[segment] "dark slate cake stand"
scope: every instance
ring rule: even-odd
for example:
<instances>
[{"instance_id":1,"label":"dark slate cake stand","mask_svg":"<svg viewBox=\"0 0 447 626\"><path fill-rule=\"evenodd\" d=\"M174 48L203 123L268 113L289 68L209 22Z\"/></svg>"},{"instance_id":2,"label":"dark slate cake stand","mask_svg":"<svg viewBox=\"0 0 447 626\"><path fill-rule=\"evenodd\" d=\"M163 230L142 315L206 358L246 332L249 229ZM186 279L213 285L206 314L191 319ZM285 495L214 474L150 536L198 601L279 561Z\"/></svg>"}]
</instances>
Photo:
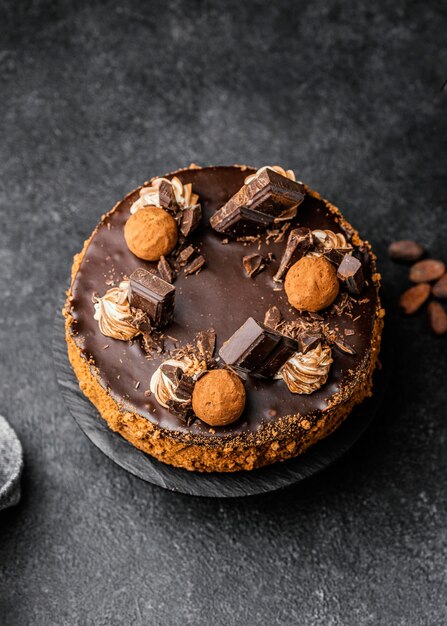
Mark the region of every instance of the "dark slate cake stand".
<instances>
[{"instance_id":1,"label":"dark slate cake stand","mask_svg":"<svg viewBox=\"0 0 447 626\"><path fill-rule=\"evenodd\" d=\"M237 497L261 494L285 488L312 476L334 463L358 441L378 414L386 386L387 373L390 369L390 348L384 336L381 358L383 368L375 373L373 397L365 400L333 434L312 447L305 453L293 459L255 470L230 473L207 473L191 472L162 463L134 447L118 434L112 431L94 406L82 393L68 358L63 317L58 313L55 323L53 343L53 351L57 381L70 413L86 436L107 456L120 466L141 479L169 490L196 496L213 497Z\"/></svg>"}]
</instances>

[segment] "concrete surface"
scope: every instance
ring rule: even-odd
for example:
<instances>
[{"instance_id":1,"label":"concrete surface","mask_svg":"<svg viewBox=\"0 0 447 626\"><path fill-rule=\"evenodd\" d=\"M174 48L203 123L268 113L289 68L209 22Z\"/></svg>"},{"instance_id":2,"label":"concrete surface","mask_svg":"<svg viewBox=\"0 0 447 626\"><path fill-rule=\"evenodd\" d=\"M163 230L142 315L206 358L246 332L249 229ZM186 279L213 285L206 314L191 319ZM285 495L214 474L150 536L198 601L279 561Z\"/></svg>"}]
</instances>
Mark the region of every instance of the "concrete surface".
<instances>
[{"instance_id":1,"label":"concrete surface","mask_svg":"<svg viewBox=\"0 0 447 626\"><path fill-rule=\"evenodd\" d=\"M367 234L378 253L388 299L393 305L407 282L407 270L388 261L385 248L393 238L416 237L436 255L446 254L445 147L447 55L445 44L446 10L444 2L342 3L337 0L306 2L85 2L0 2L1 43L0 48L0 410L15 428L23 443L26 463L20 505L0 513L0 622L3 626L86 624L229 625L336 624L442 624L446 623L447 557L446 340L430 336L423 313L405 321L391 310L387 319L397 354L381 423L343 461L313 481L275 496L233 501L197 500L149 486L116 467L88 442L66 411L52 371L51 338L56 305L67 282L72 257L93 228L101 212L147 177L191 163L277 163L295 169L297 176L344 209L349 220Z\"/></svg>"}]
</instances>

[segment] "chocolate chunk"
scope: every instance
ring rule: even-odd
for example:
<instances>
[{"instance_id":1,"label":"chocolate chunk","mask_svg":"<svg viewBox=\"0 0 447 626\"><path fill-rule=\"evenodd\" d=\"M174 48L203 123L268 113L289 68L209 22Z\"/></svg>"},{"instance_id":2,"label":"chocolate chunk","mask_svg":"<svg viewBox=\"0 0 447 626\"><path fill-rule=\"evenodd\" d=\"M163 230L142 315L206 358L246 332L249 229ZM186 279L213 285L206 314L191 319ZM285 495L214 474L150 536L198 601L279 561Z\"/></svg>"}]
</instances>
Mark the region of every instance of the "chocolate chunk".
<instances>
[{"instance_id":1,"label":"chocolate chunk","mask_svg":"<svg viewBox=\"0 0 447 626\"><path fill-rule=\"evenodd\" d=\"M431 289L429 283L420 283L405 291L401 296L399 300L399 305L405 314L410 315L416 312L424 303L429 297Z\"/></svg>"},{"instance_id":2,"label":"chocolate chunk","mask_svg":"<svg viewBox=\"0 0 447 626\"><path fill-rule=\"evenodd\" d=\"M157 266L157 269L162 279L171 284L174 282L176 275L174 271L165 257L161 256Z\"/></svg>"},{"instance_id":3,"label":"chocolate chunk","mask_svg":"<svg viewBox=\"0 0 447 626\"><path fill-rule=\"evenodd\" d=\"M440 279L446 271L445 264L441 261L433 259L426 259L421 261L420 261L411 267L409 277L412 282L429 282Z\"/></svg>"},{"instance_id":4,"label":"chocolate chunk","mask_svg":"<svg viewBox=\"0 0 447 626\"><path fill-rule=\"evenodd\" d=\"M192 395L194 388L195 382L193 378L185 374L182 369L169 365L162 365L161 370L166 374L173 384L173 393L176 397L168 400L168 410L182 420L189 424L193 421L192 400Z\"/></svg>"},{"instance_id":5,"label":"chocolate chunk","mask_svg":"<svg viewBox=\"0 0 447 626\"><path fill-rule=\"evenodd\" d=\"M331 248L323 250L323 255L332 263L338 267L341 263L345 254L346 254L346 249L336 248Z\"/></svg>"},{"instance_id":6,"label":"chocolate chunk","mask_svg":"<svg viewBox=\"0 0 447 626\"><path fill-rule=\"evenodd\" d=\"M317 333L311 333L304 331L298 335L297 340L298 344L299 352L305 354L311 350L315 349L322 341L322 335Z\"/></svg>"},{"instance_id":7,"label":"chocolate chunk","mask_svg":"<svg viewBox=\"0 0 447 626\"><path fill-rule=\"evenodd\" d=\"M348 254L345 254L337 272L338 277L345 285L349 293L354 294L360 294L364 287L364 278L363 269L361 261L352 255Z\"/></svg>"},{"instance_id":8,"label":"chocolate chunk","mask_svg":"<svg viewBox=\"0 0 447 626\"><path fill-rule=\"evenodd\" d=\"M167 363L165 363L160 366L160 369L165 376L170 380L175 387L178 386L183 374L183 370L181 367Z\"/></svg>"},{"instance_id":9,"label":"chocolate chunk","mask_svg":"<svg viewBox=\"0 0 447 626\"><path fill-rule=\"evenodd\" d=\"M334 342L334 345L342 352L346 354L353 355L357 354L356 353L355 349L343 340L341 338L337 338Z\"/></svg>"},{"instance_id":10,"label":"chocolate chunk","mask_svg":"<svg viewBox=\"0 0 447 626\"><path fill-rule=\"evenodd\" d=\"M205 359L208 364L212 361L214 354L216 342L216 335L215 331L211 329L207 331L202 331L197 334L197 340L196 338L197 347L200 353Z\"/></svg>"},{"instance_id":11,"label":"chocolate chunk","mask_svg":"<svg viewBox=\"0 0 447 626\"><path fill-rule=\"evenodd\" d=\"M192 261L186 266L185 265L184 271L185 275L188 275L196 273L205 265L205 258L201 255L200 255Z\"/></svg>"},{"instance_id":12,"label":"chocolate chunk","mask_svg":"<svg viewBox=\"0 0 447 626\"><path fill-rule=\"evenodd\" d=\"M249 278L253 276L260 271L265 267L265 260L263 256L257 253L255 253L248 255L244 256L242 260L244 268Z\"/></svg>"},{"instance_id":13,"label":"chocolate chunk","mask_svg":"<svg viewBox=\"0 0 447 626\"><path fill-rule=\"evenodd\" d=\"M277 326L282 320L282 315L280 310L277 306L273 305L267 310L264 319L264 325L275 330Z\"/></svg>"},{"instance_id":14,"label":"chocolate chunk","mask_svg":"<svg viewBox=\"0 0 447 626\"><path fill-rule=\"evenodd\" d=\"M388 252L389 255L393 260L405 262L416 262L424 255L424 249L420 244L411 240L401 240L393 242L389 245Z\"/></svg>"},{"instance_id":15,"label":"chocolate chunk","mask_svg":"<svg viewBox=\"0 0 447 626\"><path fill-rule=\"evenodd\" d=\"M201 221L202 217L202 210L200 204L185 208L181 214L180 230L183 235L187 237L198 227Z\"/></svg>"},{"instance_id":16,"label":"chocolate chunk","mask_svg":"<svg viewBox=\"0 0 447 626\"><path fill-rule=\"evenodd\" d=\"M278 270L273 278L274 281L279 282L282 280L294 255L296 261L306 254L313 242L311 230L308 228L301 227L290 231L286 245Z\"/></svg>"},{"instance_id":17,"label":"chocolate chunk","mask_svg":"<svg viewBox=\"0 0 447 626\"><path fill-rule=\"evenodd\" d=\"M433 287L432 292L435 297L442 299L447 299L447 274L446 274L438 280Z\"/></svg>"},{"instance_id":18,"label":"chocolate chunk","mask_svg":"<svg viewBox=\"0 0 447 626\"><path fill-rule=\"evenodd\" d=\"M177 260L180 266L182 266L186 264L192 257L195 253L195 248L191 245L187 246L187 247L180 251L177 257Z\"/></svg>"},{"instance_id":19,"label":"chocolate chunk","mask_svg":"<svg viewBox=\"0 0 447 626\"><path fill-rule=\"evenodd\" d=\"M165 208L173 209L177 209L177 204L174 191L171 183L167 180L162 179L160 183L158 191L159 195L159 205Z\"/></svg>"},{"instance_id":20,"label":"chocolate chunk","mask_svg":"<svg viewBox=\"0 0 447 626\"><path fill-rule=\"evenodd\" d=\"M140 309L146 313L155 327L160 327L170 322L173 318L175 294L175 287L152 273L142 268L139 268L131 274L129 281L129 302L131 306Z\"/></svg>"},{"instance_id":21,"label":"chocolate chunk","mask_svg":"<svg viewBox=\"0 0 447 626\"><path fill-rule=\"evenodd\" d=\"M266 227L287 211L299 205L304 198L304 185L291 180L269 168L263 168L246 184L219 210L211 217L210 224L217 232L235 235L243 235L251 228Z\"/></svg>"},{"instance_id":22,"label":"chocolate chunk","mask_svg":"<svg viewBox=\"0 0 447 626\"><path fill-rule=\"evenodd\" d=\"M444 335L447 331L447 314L442 305L439 302L433 301L429 303L427 310L430 326L433 332L438 335Z\"/></svg>"},{"instance_id":23,"label":"chocolate chunk","mask_svg":"<svg viewBox=\"0 0 447 626\"><path fill-rule=\"evenodd\" d=\"M224 362L235 369L260 378L272 378L282 366L298 349L298 345L296 341L277 332L256 321L252 318L248 318L246 322L224 343L219 353Z\"/></svg>"}]
</instances>

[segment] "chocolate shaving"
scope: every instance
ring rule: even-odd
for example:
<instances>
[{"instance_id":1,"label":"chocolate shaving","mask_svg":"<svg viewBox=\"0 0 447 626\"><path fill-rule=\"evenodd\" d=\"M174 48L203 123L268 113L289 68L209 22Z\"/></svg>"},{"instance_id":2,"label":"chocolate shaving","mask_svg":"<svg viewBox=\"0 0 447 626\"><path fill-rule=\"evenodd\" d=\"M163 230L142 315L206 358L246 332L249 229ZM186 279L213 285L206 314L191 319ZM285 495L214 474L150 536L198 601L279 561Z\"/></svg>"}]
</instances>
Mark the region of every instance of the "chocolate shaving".
<instances>
[{"instance_id":1,"label":"chocolate shaving","mask_svg":"<svg viewBox=\"0 0 447 626\"><path fill-rule=\"evenodd\" d=\"M260 271L265 268L265 260L263 256L257 253L253 253L242 258L243 265L248 277L250 278Z\"/></svg>"},{"instance_id":2,"label":"chocolate shaving","mask_svg":"<svg viewBox=\"0 0 447 626\"><path fill-rule=\"evenodd\" d=\"M290 226L290 222L286 222L281 228L279 232L275 237L274 239L274 243L281 243L283 240L285 236L286 231L288 230Z\"/></svg>"},{"instance_id":3,"label":"chocolate shaving","mask_svg":"<svg viewBox=\"0 0 447 626\"><path fill-rule=\"evenodd\" d=\"M162 279L171 284L174 282L176 275L174 271L165 257L161 256L157 266L157 269Z\"/></svg>"},{"instance_id":4,"label":"chocolate shaving","mask_svg":"<svg viewBox=\"0 0 447 626\"><path fill-rule=\"evenodd\" d=\"M278 326L282 319L282 315L280 309L276 306L272 304L267 311L264 318L264 325L274 329Z\"/></svg>"},{"instance_id":5,"label":"chocolate shaving","mask_svg":"<svg viewBox=\"0 0 447 626\"><path fill-rule=\"evenodd\" d=\"M148 358L152 358L154 353L161 354L164 349L164 341L162 337L149 334L145 333L142 337L142 346Z\"/></svg>"},{"instance_id":6,"label":"chocolate shaving","mask_svg":"<svg viewBox=\"0 0 447 626\"><path fill-rule=\"evenodd\" d=\"M298 261L307 252L312 244L312 235L310 229L306 228L297 228L290 231L285 250L281 259L278 270L273 278L274 281L278 282L282 281L285 274L291 262L293 256L295 255Z\"/></svg>"},{"instance_id":7,"label":"chocolate shaving","mask_svg":"<svg viewBox=\"0 0 447 626\"><path fill-rule=\"evenodd\" d=\"M333 309L338 316L341 316L345 311L349 311L352 309L353 303L349 296L346 292L342 292L337 299L333 305Z\"/></svg>"},{"instance_id":8,"label":"chocolate shaving","mask_svg":"<svg viewBox=\"0 0 447 626\"><path fill-rule=\"evenodd\" d=\"M198 272L204 266L206 262L204 256L200 255L191 262L186 266L185 265L184 271L185 275L190 275Z\"/></svg>"},{"instance_id":9,"label":"chocolate shaving","mask_svg":"<svg viewBox=\"0 0 447 626\"><path fill-rule=\"evenodd\" d=\"M260 237L259 235L256 236L252 235L248 235L246 236L241 236L236 238L236 241L240 243L253 243L259 241Z\"/></svg>"},{"instance_id":10,"label":"chocolate shaving","mask_svg":"<svg viewBox=\"0 0 447 626\"><path fill-rule=\"evenodd\" d=\"M131 324L136 327L143 332L149 333L151 329L151 322L149 317L147 313L142 310L137 308L131 307Z\"/></svg>"},{"instance_id":11,"label":"chocolate shaving","mask_svg":"<svg viewBox=\"0 0 447 626\"><path fill-rule=\"evenodd\" d=\"M356 353L355 349L347 343L338 337L334 342L335 346L342 352L346 354L353 355L357 354Z\"/></svg>"}]
</instances>

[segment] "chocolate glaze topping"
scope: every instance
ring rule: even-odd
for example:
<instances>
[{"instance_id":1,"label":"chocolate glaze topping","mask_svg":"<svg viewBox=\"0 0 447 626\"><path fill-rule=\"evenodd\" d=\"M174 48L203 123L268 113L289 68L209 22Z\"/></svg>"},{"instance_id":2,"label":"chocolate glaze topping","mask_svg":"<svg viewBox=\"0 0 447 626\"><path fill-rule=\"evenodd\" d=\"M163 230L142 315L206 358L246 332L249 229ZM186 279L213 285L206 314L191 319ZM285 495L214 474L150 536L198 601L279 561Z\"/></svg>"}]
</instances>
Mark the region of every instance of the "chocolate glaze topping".
<instances>
[{"instance_id":1,"label":"chocolate glaze topping","mask_svg":"<svg viewBox=\"0 0 447 626\"><path fill-rule=\"evenodd\" d=\"M333 348L333 362L327 383L311 395L291 394L283 380L268 381L250 377L246 379L247 403L242 417L230 426L211 429L199 420L188 426L146 394L152 374L167 355L156 355L151 360L147 359L139 337L130 343L111 339L102 335L94 318L93 293L102 296L113 284L117 284L139 267L156 268L156 264L140 260L130 252L125 242L123 232L131 204L139 196L138 189L127 196L99 225L86 251L72 286L72 334L86 358L94 361L101 384L127 410L136 412L159 426L179 435L189 433L209 438L219 438L257 431L286 415L301 415L312 423L334 395L348 390L369 357L373 324L377 306L376 292L371 280L372 264L368 255L365 270L366 286L360 297L355 297L349 315L337 315L333 307L320 313L330 325L338 328L341 336L348 329L347 340L356 352L352 355ZM203 212L202 224L188 240L206 258L206 265L200 273L187 276L180 270L175 282L176 301L174 322L166 326L165 333L176 340L178 348L194 341L196 333L212 328L216 331L216 355L224 342L250 317L263 321L267 310L273 305L277 306L285 320L293 320L299 315L290 305L285 294L273 280L288 236L280 243L266 243L264 236L260 250L257 242L244 243L235 241L223 244L224 235L217 234L209 225L209 219L242 185L246 176L256 170L234 166L184 170L176 173L183 183L192 182L194 192L199 194ZM312 229L327 229L350 236L340 224L340 216L331 212L324 200L307 194L292 222L292 227L308 227ZM243 256L256 252L265 256L272 252L275 258L261 272L248 279L242 263ZM169 338L167 347L175 347Z\"/></svg>"}]
</instances>

